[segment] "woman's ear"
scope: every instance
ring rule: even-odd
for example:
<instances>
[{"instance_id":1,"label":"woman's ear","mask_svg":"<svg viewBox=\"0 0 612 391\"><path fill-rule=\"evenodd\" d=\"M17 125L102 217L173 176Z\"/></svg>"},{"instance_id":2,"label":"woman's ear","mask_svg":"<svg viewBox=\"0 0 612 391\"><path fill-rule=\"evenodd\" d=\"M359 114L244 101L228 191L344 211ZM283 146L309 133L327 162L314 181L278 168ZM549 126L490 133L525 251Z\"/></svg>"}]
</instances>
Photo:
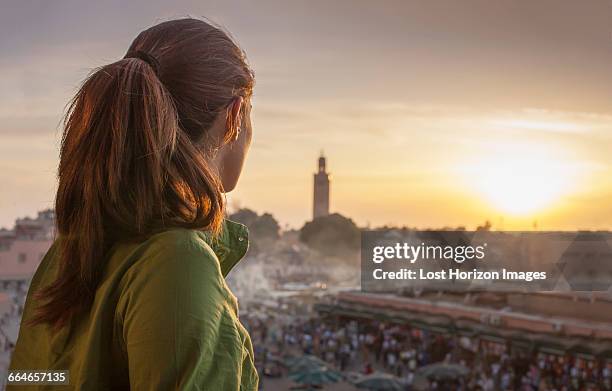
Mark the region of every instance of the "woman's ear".
<instances>
[{"instance_id":1,"label":"woman's ear","mask_svg":"<svg viewBox=\"0 0 612 391\"><path fill-rule=\"evenodd\" d=\"M242 107L244 99L240 96L233 99L227 110L226 124L225 135L225 140L231 142L237 140L239 135L242 116Z\"/></svg>"}]
</instances>

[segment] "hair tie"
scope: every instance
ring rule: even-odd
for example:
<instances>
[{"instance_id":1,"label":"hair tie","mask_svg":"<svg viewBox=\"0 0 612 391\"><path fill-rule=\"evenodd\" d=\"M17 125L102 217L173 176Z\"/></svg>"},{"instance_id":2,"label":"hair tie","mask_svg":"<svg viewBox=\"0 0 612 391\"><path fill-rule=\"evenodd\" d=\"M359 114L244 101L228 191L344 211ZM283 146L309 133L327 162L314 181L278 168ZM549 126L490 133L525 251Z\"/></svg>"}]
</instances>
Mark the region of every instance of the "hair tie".
<instances>
[{"instance_id":1,"label":"hair tie","mask_svg":"<svg viewBox=\"0 0 612 391\"><path fill-rule=\"evenodd\" d=\"M152 55L146 52L139 50L132 52L128 52L124 58L137 58L143 61L149 65L153 70L156 75L159 75L160 65L159 61Z\"/></svg>"}]
</instances>

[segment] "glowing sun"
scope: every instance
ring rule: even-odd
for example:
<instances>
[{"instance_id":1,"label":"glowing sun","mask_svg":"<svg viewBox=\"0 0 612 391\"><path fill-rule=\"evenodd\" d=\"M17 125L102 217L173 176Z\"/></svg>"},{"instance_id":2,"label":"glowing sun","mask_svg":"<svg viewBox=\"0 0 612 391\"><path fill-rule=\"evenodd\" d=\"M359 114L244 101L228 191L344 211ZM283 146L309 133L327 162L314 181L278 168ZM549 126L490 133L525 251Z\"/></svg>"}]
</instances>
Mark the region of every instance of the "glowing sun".
<instances>
[{"instance_id":1,"label":"glowing sun","mask_svg":"<svg viewBox=\"0 0 612 391\"><path fill-rule=\"evenodd\" d=\"M552 206L568 192L572 185L571 172L567 162L547 154L524 151L514 153L506 151L487 156L479 157L469 170L469 179L471 187L476 191L492 206L502 212L514 215L526 215L546 209Z\"/></svg>"}]
</instances>

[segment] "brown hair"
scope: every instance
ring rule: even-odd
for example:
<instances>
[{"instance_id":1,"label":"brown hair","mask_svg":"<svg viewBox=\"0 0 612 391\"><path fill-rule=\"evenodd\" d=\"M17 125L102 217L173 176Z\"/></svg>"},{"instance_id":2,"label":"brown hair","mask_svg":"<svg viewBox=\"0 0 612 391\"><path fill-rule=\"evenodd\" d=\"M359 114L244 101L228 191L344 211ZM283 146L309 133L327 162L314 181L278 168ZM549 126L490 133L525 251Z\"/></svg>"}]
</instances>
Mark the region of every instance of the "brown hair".
<instances>
[{"instance_id":1,"label":"brown hair","mask_svg":"<svg viewBox=\"0 0 612 391\"><path fill-rule=\"evenodd\" d=\"M59 329L73 316L89 309L104 268L106 255L113 244L120 240L135 240L172 227L194 228L218 232L224 213L223 189L215 172L209 167L207 149L212 142L206 133L219 113L238 97L248 98L252 92L254 77L243 52L226 32L204 21L195 19L181 19L164 22L141 32L131 45L124 59L96 69L84 83L68 107L60 154L59 181L55 207L57 217L59 266L54 282L34 293L42 302L30 324L48 323ZM237 131L228 114L226 121L230 128L223 142L231 141Z\"/></svg>"}]
</instances>

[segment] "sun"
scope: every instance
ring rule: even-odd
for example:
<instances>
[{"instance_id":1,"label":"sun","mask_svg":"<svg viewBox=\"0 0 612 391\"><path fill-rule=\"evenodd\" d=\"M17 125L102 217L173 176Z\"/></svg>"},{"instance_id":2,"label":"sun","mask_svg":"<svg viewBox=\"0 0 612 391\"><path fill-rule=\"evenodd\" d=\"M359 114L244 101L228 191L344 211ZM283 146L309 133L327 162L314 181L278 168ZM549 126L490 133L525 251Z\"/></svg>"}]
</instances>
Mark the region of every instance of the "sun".
<instances>
[{"instance_id":1,"label":"sun","mask_svg":"<svg viewBox=\"0 0 612 391\"><path fill-rule=\"evenodd\" d=\"M553 207L570 189L572 185L572 177L568 162L550 154L537 151L530 151L520 147L520 150L499 150L487 156L480 157L473 163L468 171L470 186L476 192L490 205L502 213L519 216L529 215Z\"/></svg>"}]
</instances>

